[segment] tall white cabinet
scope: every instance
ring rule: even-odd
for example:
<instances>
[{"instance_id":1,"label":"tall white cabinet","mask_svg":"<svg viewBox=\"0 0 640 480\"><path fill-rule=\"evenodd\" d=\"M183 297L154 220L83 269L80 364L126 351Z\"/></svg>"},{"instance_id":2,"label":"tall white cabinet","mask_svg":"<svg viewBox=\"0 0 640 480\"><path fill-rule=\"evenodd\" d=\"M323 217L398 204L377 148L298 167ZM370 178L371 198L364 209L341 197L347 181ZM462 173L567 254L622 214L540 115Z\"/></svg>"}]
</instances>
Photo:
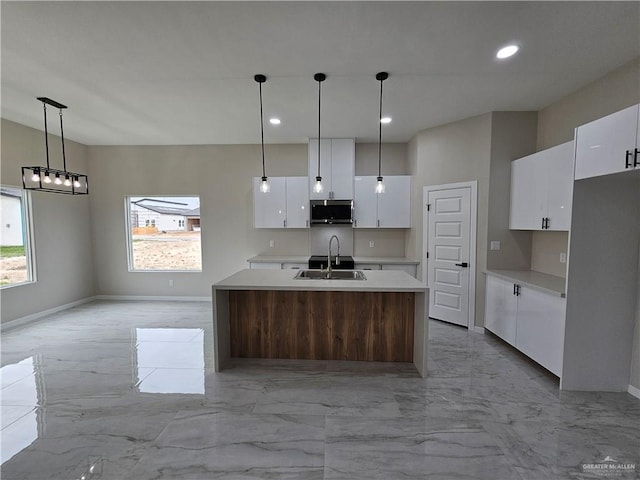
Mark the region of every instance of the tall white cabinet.
<instances>
[{"instance_id":1,"label":"tall white cabinet","mask_svg":"<svg viewBox=\"0 0 640 480\"><path fill-rule=\"evenodd\" d=\"M356 176L354 180L354 228L411 228L411 175L384 176L385 192L381 194L375 192L377 181L377 176Z\"/></svg>"},{"instance_id":2,"label":"tall white cabinet","mask_svg":"<svg viewBox=\"0 0 640 480\"><path fill-rule=\"evenodd\" d=\"M574 142L568 142L552 148L513 161L511 167L511 203L509 224L510 229L523 230L545 230L566 231L570 230L572 200L574 153Z\"/></svg>"},{"instance_id":3,"label":"tall white cabinet","mask_svg":"<svg viewBox=\"0 0 640 480\"><path fill-rule=\"evenodd\" d=\"M253 177L254 228L309 228L309 201L307 177L269 177L270 191L266 193L260 192L261 177Z\"/></svg>"},{"instance_id":4,"label":"tall white cabinet","mask_svg":"<svg viewBox=\"0 0 640 480\"><path fill-rule=\"evenodd\" d=\"M575 176L576 180L632 170L640 168L640 123L639 118L640 112L639 105L635 105L581 126L576 129L576 160Z\"/></svg>"},{"instance_id":5,"label":"tall white cabinet","mask_svg":"<svg viewBox=\"0 0 640 480\"><path fill-rule=\"evenodd\" d=\"M353 199L354 195L353 181L355 173L355 139L320 139L320 172L324 187L323 192L317 193L313 192L313 188L318 169L318 139L309 139L308 152L309 171L308 188L310 199L314 200L337 199Z\"/></svg>"}]
</instances>

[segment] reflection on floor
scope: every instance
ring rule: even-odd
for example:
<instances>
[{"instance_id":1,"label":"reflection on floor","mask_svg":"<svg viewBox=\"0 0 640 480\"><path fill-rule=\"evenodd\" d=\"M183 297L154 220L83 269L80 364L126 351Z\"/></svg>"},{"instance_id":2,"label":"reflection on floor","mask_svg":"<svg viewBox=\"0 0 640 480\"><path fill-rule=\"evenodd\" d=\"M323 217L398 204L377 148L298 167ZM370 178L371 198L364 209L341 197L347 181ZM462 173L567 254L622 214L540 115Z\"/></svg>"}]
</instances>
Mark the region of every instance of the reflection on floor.
<instances>
[{"instance_id":1,"label":"reflection on floor","mask_svg":"<svg viewBox=\"0 0 640 480\"><path fill-rule=\"evenodd\" d=\"M343 362L235 360L232 368L217 374L212 371L211 306L205 303L135 302L97 302L55 314L38 323L5 332L2 337L2 479L198 479L466 479L521 480L603 478L587 464L634 464L638 467L621 473L621 478L637 478L640 468L640 401L627 394L559 392L556 379L492 337L437 322L430 322L429 377L421 380L412 365Z\"/></svg>"}]
</instances>

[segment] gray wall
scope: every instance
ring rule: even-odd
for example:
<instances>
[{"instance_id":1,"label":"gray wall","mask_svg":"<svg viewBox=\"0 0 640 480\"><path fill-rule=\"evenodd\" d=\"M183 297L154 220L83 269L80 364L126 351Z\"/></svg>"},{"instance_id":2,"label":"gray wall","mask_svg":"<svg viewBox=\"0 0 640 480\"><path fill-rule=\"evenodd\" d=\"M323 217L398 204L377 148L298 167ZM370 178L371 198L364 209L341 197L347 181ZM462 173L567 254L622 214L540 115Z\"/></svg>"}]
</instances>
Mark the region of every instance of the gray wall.
<instances>
[{"instance_id":1,"label":"gray wall","mask_svg":"<svg viewBox=\"0 0 640 480\"><path fill-rule=\"evenodd\" d=\"M126 146L89 148L89 163L92 180L91 207L93 215L94 243L96 255L97 293L102 295L209 296L211 284L247 266L246 259L256 255L309 255L311 229L253 229L251 178L261 174L260 145L212 145L207 146ZM162 195L200 195L203 256L203 269L201 273L128 272L126 255L124 198L131 195L141 196ZM268 176L307 176L308 164L306 144L265 145L266 168ZM404 230L367 230L354 231L354 254L361 256L404 256ZM383 174L400 174L406 172L406 146L402 144L383 145ZM377 174L377 144L357 144L356 149L356 172L364 175ZM369 240L374 240L375 248L368 248ZM274 240L275 248L269 248L269 240Z\"/></svg>"},{"instance_id":2,"label":"gray wall","mask_svg":"<svg viewBox=\"0 0 640 480\"><path fill-rule=\"evenodd\" d=\"M437 185L478 180L477 225L477 263L476 294L476 325L483 325L484 315L485 280L482 272L486 267L487 231L491 145L491 131L492 115L489 113L420 132L411 141L409 147L409 169L413 177L412 218L412 227L407 236L406 254L421 260L423 248L423 213L422 206L423 186ZM423 275L421 267L417 276Z\"/></svg>"},{"instance_id":3,"label":"gray wall","mask_svg":"<svg viewBox=\"0 0 640 480\"><path fill-rule=\"evenodd\" d=\"M37 282L13 287L6 287L0 290L1 308L1 322L3 323L86 298L95 295L91 227L90 202L88 197L36 192L32 193L33 228ZM21 166L46 165L44 134L40 131L17 124L3 119L1 125L1 182L5 185L22 187ZM88 172L87 146L66 140L65 145L68 169L80 173ZM60 138L50 134L50 165L54 168L62 169Z\"/></svg>"}]
</instances>

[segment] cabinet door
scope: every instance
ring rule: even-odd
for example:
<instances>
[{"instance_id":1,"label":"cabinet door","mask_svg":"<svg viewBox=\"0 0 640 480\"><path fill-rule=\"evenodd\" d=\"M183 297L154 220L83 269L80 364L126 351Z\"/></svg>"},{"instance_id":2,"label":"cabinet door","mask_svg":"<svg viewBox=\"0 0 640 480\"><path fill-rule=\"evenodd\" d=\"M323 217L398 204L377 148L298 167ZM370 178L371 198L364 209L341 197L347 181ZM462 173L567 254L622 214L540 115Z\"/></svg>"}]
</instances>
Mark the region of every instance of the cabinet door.
<instances>
[{"instance_id":1,"label":"cabinet door","mask_svg":"<svg viewBox=\"0 0 640 480\"><path fill-rule=\"evenodd\" d=\"M576 153L575 180L626 171L627 152L631 152L630 162L633 163L633 150L636 145L636 139L638 128L638 104L576 128Z\"/></svg>"},{"instance_id":2,"label":"cabinet door","mask_svg":"<svg viewBox=\"0 0 640 480\"><path fill-rule=\"evenodd\" d=\"M510 213L509 228L513 229L530 230L540 228L540 223L536 221L536 217L534 209L536 193L533 182L535 164L529 160L529 156L511 162L511 190Z\"/></svg>"},{"instance_id":3,"label":"cabinet door","mask_svg":"<svg viewBox=\"0 0 640 480\"><path fill-rule=\"evenodd\" d=\"M377 225L377 195L375 191L376 177L372 176L363 176L354 178L354 219L353 228L375 228Z\"/></svg>"},{"instance_id":4,"label":"cabinet door","mask_svg":"<svg viewBox=\"0 0 640 480\"><path fill-rule=\"evenodd\" d=\"M307 177L286 177L286 228L309 228L309 198L308 181Z\"/></svg>"},{"instance_id":5,"label":"cabinet door","mask_svg":"<svg viewBox=\"0 0 640 480\"><path fill-rule=\"evenodd\" d=\"M522 286L518 302L516 348L556 375L561 376L564 343L564 336L566 300L560 297Z\"/></svg>"},{"instance_id":6,"label":"cabinet door","mask_svg":"<svg viewBox=\"0 0 640 480\"><path fill-rule=\"evenodd\" d=\"M384 176L385 189L385 193L381 194L377 194L378 210L378 226L381 228L411 228L411 176Z\"/></svg>"},{"instance_id":7,"label":"cabinet door","mask_svg":"<svg viewBox=\"0 0 640 480\"><path fill-rule=\"evenodd\" d=\"M355 151L355 143L353 139L331 139L331 186L332 198L350 200L354 198Z\"/></svg>"},{"instance_id":8,"label":"cabinet door","mask_svg":"<svg viewBox=\"0 0 640 480\"><path fill-rule=\"evenodd\" d=\"M332 156L331 139L322 139L320 142L320 173L322 177L324 189L322 193L314 193L313 188L315 184L318 171L318 139L309 139L309 146L308 154L309 164L309 199L328 199L331 191L332 166L331 157Z\"/></svg>"},{"instance_id":9,"label":"cabinet door","mask_svg":"<svg viewBox=\"0 0 640 480\"><path fill-rule=\"evenodd\" d=\"M548 230L563 231L570 231L571 218L574 166L574 142L568 142L548 150L548 154L545 159L544 166L548 194L547 199L547 206Z\"/></svg>"},{"instance_id":10,"label":"cabinet door","mask_svg":"<svg viewBox=\"0 0 640 480\"><path fill-rule=\"evenodd\" d=\"M516 320L518 309L518 297L513 294L513 283L488 275L486 279L485 325L486 328L510 344L515 346L516 340Z\"/></svg>"},{"instance_id":11,"label":"cabinet door","mask_svg":"<svg viewBox=\"0 0 640 480\"><path fill-rule=\"evenodd\" d=\"M285 177L269 177L270 191L266 193L260 192L261 177L253 177L254 224L254 228L284 228L286 216L286 192Z\"/></svg>"}]
</instances>

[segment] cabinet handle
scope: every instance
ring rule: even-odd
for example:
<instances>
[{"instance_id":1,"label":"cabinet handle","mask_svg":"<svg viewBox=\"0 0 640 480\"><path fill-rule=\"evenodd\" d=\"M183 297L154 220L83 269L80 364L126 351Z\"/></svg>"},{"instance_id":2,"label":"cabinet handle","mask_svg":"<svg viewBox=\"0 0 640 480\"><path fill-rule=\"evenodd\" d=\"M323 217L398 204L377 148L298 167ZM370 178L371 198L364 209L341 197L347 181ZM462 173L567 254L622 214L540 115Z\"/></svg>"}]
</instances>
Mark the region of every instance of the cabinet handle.
<instances>
[{"instance_id":1,"label":"cabinet handle","mask_svg":"<svg viewBox=\"0 0 640 480\"><path fill-rule=\"evenodd\" d=\"M306 220L306 226L308 229L309 225L309 220Z\"/></svg>"},{"instance_id":2,"label":"cabinet handle","mask_svg":"<svg viewBox=\"0 0 640 480\"><path fill-rule=\"evenodd\" d=\"M286 229L286 222L287 224L286 220L287 219L283 220L283 225Z\"/></svg>"},{"instance_id":3,"label":"cabinet handle","mask_svg":"<svg viewBox=\"0 0 640 480\"><path fill-rule=\"evenodd\" d=\"M377 223L377 227L380 227L380 221L378 218Z\"/></svg>"},{"instance_id":4,"label":"cabinet handle","mask_svg":"<svg viewBox=\"0 0 640 480\"><path fill-rule=\"evenodd\" d=\"M516 289L517 285L515 284L513 284L513 295L516 295Z\"/></svg>"},{"instance_id":5,"label":"cabinet handle","mask_svg":"<svg viewBox=\"0 0 640 480\"><path fill-rule=\"evenodd\" d=\"M520 294L520 285L516 284L514 284L513 287L513 295L519 296Z\"/></svg>"},{"instance_id":6,"label":"cabinet handle","mask_svg":"<svg viewBox=\"0 0 640 480\"><path fill-rule=\"evenodd\" d=\"M550 219L549 217L545 217L545 229L547 229L547 231L550 227Z\"/></svg>"},{"instance_id":7,"label":"cabinet handle","mask_svg":"<svg viewBox=\"0 0 640 480\"><path fill-rule=\"evenodd\" d=\"M640 165L640 158L639 160L640 154L640 150L639 148L635 148L634 151L634 167L639 167Z\"/></svg>"},{"instance_id":8,"label":"cabinet handle","mask_svg":"<svg viewBox=\"0 0 640 480\"><path fill-rule=\"evenodd\" d=\"M627 150L626 153L625 168L632 168L633 166L632 161L631 163L631 158L633 154L634 153L630 150ZM635 163L635 159L634 157L634 161Z\"/></svg>"},{"instance_id":9,"label":"cabinet handle","mask_svg":"<svg viewBox=\"0 0 640 480\"><path fill-rule=\"evenodd\" d=\"M353 223L354 227L357 227L357 219L354 219Z\"/></svg>"},{"instance_id":10,"label":"cabinet handle","mask_svg":"<svg viewBox=\"0 0 640 480\"><path fill-rule=\"evenodd\" d=\"M542 217L542 220L541 229L543 229L544 231L545 227L545 217Z\"/></svg>"}]
</instances>

